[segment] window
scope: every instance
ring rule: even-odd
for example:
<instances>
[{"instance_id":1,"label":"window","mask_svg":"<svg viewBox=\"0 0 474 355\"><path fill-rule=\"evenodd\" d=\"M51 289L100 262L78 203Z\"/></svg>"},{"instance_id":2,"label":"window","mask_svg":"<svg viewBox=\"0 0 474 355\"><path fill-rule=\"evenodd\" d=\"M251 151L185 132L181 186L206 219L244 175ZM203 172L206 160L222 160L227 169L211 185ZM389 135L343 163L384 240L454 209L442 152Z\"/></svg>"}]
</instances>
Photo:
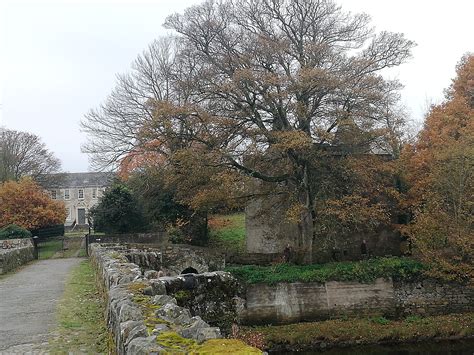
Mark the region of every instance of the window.
<instances>
[{"instance_id":1,"label":"window","mask_svg":"<svg viewBox=\"0 0 474 355\"><path fill-rule=\"evenodd\" d=\"M78 189L78 199L84 199L84 189Z\"/></svg>"},{"instance_id":2,"label":"window","mask_svg":"<svg viewBox=\"0 0 474 355\"><path fill-rule=\"evenodd\" d=\"M97 188L92 188L92 198L96 199L97 197Z\"/></svg>"},{"instance_id":3,"label":"window","mask_svg":"<svg viewBox=\"0 0 474 355\"><path fill-rule=\"evenodd\" d=\"M65 200L69 200L70 198L70 191L69 189L65 189L64 192L64 198Z\"/></svg>"},{"instance_id":4,"label":"window","mask_svg":"<svg viewBox=\"0 0 474 355\"><path fill-rule=\"evenodd\" d=\"M54 201L55 200L57 199L57 191L55 190L51 190L51 197Z\"/></svg>"}]
</instances>

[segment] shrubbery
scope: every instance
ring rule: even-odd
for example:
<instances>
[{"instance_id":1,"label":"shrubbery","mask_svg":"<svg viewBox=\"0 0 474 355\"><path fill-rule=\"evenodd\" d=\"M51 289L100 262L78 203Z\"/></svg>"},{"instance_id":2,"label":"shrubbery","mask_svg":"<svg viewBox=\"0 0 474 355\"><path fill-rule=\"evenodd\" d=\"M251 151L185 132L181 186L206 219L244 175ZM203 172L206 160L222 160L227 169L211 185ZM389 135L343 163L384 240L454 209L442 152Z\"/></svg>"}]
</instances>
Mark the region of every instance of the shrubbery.
<instances>
[{"instance_id":1,"label":"shrubbery","mask_svg":"<svg viewBox=\"0 0 474 355\"><path fill-rule=\"evenodd\" d=\"M12 224L7 226L0 229L0 240L9 239L26 238L30 238L32 235L29 231L25 229L14 224Z\"/></svg>"},{"instance_id":2,"label":"shrubbery","mask_svg":"<svg viewBox=\"0 0 474 355\"><path fill-rule=\"evenodd\" d=\"M305 265L279 264L275 266L260 266L250 265L229 267L225 270L230 272L235 276L250 284L259 283L274 284L280 282L315 282L338 281L351 281L370 282L380 277L391 277L395 279L408 279L415 278L423 272L425 268L423 264L414 260L408 258L390 257L376 258L363 261Z\"/></svg>"},{"instance_id":3,"label":"shrubbery","mask_svg":"<svg viewBox=\"0 0 474 355\"><path fill-rule=\"evenodd\" d=\"M116 233L121 233L142 232L148 230L148 224L144 217L142 207L126 185L117 182L106 190L98 205L90 209L89 216L93 222L95 232Z\"/></svg>"}]
</instances>

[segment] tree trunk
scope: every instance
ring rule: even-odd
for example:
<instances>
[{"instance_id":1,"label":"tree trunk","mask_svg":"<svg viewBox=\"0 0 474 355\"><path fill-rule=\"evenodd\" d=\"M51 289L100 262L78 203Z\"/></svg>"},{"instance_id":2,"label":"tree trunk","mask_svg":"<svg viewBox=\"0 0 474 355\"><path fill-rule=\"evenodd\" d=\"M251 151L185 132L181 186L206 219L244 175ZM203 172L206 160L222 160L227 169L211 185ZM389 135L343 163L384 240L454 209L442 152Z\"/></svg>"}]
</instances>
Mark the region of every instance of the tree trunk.
<instances>
[{"instance_id":1,"label":"tree trunk","mask_svg":"<svg viewBox=\"0 0 474 355\"><path fill-rule=\"evenodd\" d=\"M301 189L299 194L301 203L304 207L304 208L301 214L301 219L298 227L300 232L299 241L299 250L301 258L301 262L305 264L311 264L313 261L313 243L315 230L314 209L314 194L311 187L310 182L311 181L308 167L306 164L303 169L303 179Z\"/></svg>"}]
</instances>

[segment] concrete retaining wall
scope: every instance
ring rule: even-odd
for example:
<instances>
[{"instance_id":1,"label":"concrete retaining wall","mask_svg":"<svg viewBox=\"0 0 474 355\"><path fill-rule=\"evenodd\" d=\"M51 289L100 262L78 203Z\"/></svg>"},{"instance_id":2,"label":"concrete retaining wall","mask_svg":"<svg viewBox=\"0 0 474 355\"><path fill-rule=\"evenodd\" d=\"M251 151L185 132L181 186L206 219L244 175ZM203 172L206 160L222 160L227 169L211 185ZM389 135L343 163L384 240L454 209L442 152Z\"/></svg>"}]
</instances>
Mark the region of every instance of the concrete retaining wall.
<instances>
[{"instance_id":1,"label":"concrete retaining wall","mask_svg":"<svg viewBox=\"0 0 474 355\"><path fill-rule=\"evenodd\" d=\"M248 285L245 298L246 302L241 314L241 322L245 324L281 324L320 320L345 316L379 316L396 317L410 315L432 315L474 311L474 288L470 288L463 285L451 284L445 284L432 280L426 280L414 282L394 282L389 279L380 279L373 283L345 282L307 283L281 283L274 285L256 284Z\"/></svg>"},{"instance_id":2,"label":"concrete retaining wall","mask_svg":"<svg viewBox=\"0 0 474 355\"><path fill-rule=\"evenodd\" d=\"M34 247L31 239L10 239L0 241L0 274L6 273L13 270L22 265L25 264L34 259Z\"/></svg>"}]
</instances>

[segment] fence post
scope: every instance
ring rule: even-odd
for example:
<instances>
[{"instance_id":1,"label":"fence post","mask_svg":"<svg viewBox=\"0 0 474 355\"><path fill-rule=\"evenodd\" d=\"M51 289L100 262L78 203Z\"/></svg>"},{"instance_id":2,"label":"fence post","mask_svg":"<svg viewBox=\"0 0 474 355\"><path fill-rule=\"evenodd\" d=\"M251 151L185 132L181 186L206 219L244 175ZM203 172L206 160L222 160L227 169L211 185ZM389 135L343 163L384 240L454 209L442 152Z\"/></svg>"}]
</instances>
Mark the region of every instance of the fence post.
<instances>
[{"instance_id":1,"label":"fence post","mask_svg":"<svg viewBox=\"0 0 474 355\"><path fill-rule=\"evenodd\" d=\"M91 233L85 235L85 242L86 256L89 256L88 245L89 247L89 238L90 234Z\"/></svg>"},{"instance_id":2,"label":"fence post","mask_svg":"<svg viewBox=\"0 0 474 355\"><path fill-rule=\"evenodd\" d=\"M33 236L32 238L34 249L34 257L37 261L39 258L39 252L38 241L39 237L37 236Z\"/></svg>"}]
</instances>

